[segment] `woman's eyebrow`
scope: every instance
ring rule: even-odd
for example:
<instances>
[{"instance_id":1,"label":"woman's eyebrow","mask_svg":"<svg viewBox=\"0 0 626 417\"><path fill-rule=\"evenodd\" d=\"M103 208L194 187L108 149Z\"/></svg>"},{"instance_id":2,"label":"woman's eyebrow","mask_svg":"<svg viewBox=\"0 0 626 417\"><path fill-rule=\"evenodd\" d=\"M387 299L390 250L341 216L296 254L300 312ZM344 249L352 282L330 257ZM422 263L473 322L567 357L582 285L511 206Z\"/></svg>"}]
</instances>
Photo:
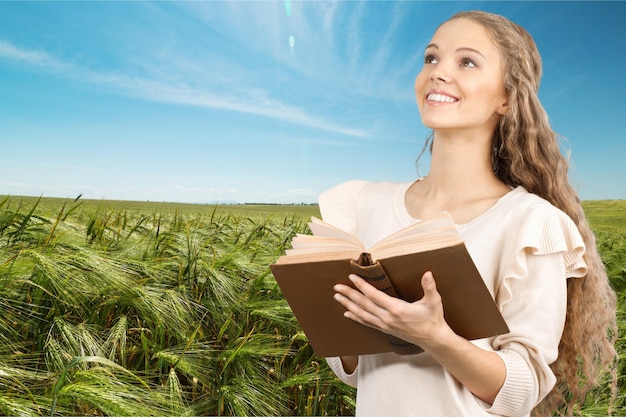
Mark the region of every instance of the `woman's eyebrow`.
<instances>
[{"instance_id":1,"label":"woman's eyebrow","mask_svg":"<svg viewBox=\"0 0 626 417\"><path fill-rule=\"evenodd\" d=\"M460 47L454 52L463 52L463 51L476 53L476 54L480 55L484 60L486 58L485 57L480 51L473 48L467 47ZM426 46L425 50L431 49L429 48L439 49L439 48L436 44L432 43Z\"/></svg>"},{"instance_id":2,"label":"woman's eyebrow","mask_svg":"<svg viewBox=\"0 0 626 417\"><path fill-rule=\"evenodd\" d=\"M485 57L480 51L473 48L466 47L462 47L455 50L458 52L466 51L475 53L479 55L484 59L485 59Z\"/></svg>"}]
</instances>

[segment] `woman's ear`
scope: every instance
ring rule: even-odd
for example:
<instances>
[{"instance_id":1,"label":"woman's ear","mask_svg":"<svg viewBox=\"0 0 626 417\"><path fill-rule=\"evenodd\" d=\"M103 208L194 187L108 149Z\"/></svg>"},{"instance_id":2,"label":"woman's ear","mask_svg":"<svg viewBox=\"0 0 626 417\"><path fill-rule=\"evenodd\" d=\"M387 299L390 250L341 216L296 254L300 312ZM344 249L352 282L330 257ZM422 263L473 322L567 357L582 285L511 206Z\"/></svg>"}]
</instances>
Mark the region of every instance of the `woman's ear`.
<instances>
[{"instance_id":1,"label":"woman's ear","mask_svg":"<svg viewBox=\"0 0 626 417\"><path fill-rule=\"evenodd\" d=\"M501 104L498 108L496 112L501 115L503 115L507 113L508 109L508 102L505 101L505 102Z\"/></svg>"}]
</instances>

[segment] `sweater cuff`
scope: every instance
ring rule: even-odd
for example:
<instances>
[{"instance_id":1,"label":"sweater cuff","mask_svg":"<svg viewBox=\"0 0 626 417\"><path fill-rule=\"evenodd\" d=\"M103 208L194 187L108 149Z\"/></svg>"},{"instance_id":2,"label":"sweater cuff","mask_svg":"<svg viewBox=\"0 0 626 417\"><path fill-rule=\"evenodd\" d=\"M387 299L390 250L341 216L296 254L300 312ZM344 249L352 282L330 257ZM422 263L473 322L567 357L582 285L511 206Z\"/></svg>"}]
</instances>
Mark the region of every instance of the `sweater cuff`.
<instances>
[{"instance_id":1,"label":"sweater cuff","mask_svg":"<svg viewBox=\"0 0 626 417\"><path fill-rule=\"evenodd\" d=\"M340 380L349 385L353 387L357 387L357 375L358 365L353 372L349 374L345 372L342 362L340 357L327 357L326 360L330 367Z\"/></svg>"},{"instance_id":2,"label":"sweater cuff","mask_svg":"<svg viewBox=\"0 0 626 417\"><path fill-rule=\"evenodd\" d=\"M523 416L528 415L534 406L536 401L536 394L533 374L525 360L516 352L511 350L503 350L496 352L505 363L506 371L506 376L505 381L492 406L482 402L488 412L496 415L517 416Z\"/></svg>"}]
</instances>

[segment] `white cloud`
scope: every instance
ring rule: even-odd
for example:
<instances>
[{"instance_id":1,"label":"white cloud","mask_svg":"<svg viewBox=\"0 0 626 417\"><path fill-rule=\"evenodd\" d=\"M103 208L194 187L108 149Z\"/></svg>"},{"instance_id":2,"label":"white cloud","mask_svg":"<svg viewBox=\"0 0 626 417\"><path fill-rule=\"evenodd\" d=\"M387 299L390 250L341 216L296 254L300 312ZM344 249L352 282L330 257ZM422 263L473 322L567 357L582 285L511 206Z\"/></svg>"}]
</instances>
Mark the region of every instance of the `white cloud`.
<instances>
[{"instance_id":1,"label":"white cloud","mask_svg":"<svg viewBox=\"0 0 626 417\"><path fill-rule=\"evenodd\" d=\"M96 194L94 188L87 186L68 186L52 184L34 183L27 183L15 181L5 181L0 183L0 194L22 196L37 196L41 195L44 197L74 198L80 194L95 196Z\"/></svg>"},{"instance_id":2,"label":"white cloud","mask_svg":"<svg viewBox=\"0 0 626 417\"><path fill-rule=\"evenodd\" d=\"M209 2L180 2L180 8L190 9L200 21L216 30L237 48L248 49L295 71L306 78L308 84L321 85L316 93L321 100L324 96L326 88L345 91L347 102L354 103L369 98L397 101L412 99L411 82L406 83L406 76L414 77L415 67L404 68L405 57L394 56L399 35L407 23L405 4L397 4L390 10L389 23L383 18L375 19L366 2L317 1L303 2L291 2L292 13L288 16L283 9L282 2L229 2L222 7L217 8ZM290 35L296 40L292 53L288 53ZM398 71L397 60L402 64L404 71Z\"/></svg>"},{"instance_id":3,"label":"white cloud","mask_svg":"<svg viewBox=\"0 0 626 417\"><path fill-rule=\"evenodd\" d=\"M242 195L239 189L231 187L194 187L179 185L172 185L148 187L126 186L111 185L107 186L80 185L38 184L31 184L20 182L6 182L0 182L0 194L20 196L37 196L67 198L74 198L80 194L85 199L110 199L114 200L163 201L198 203L219 202L245 202L246 197Z\"/></svg>"},{"instance_id":4,"label":"white cloud","mask_svg":"<svg viewBox=\"0 0 626 417\"><path fill-rule=\"evenodd\" d=\"M293 189L289 189L281 192L264 194L259 196L259 202L276 203L312 203L317 202L319 192L306 188L295 188Z\"/></svg>"},{"instance_id":5,"label":"white cloud","mask_svg":"<svg viewBox=\"0 0 626 417\"><path fill-rule=\"evenodd\" d=\"M22 62L34 66L42 66L47 68L72 70L68 75L89 84L105 87L108 91L140 99L191 106L226 110L263 116L286 121L299 125L331 132L358 137L368 136L368 132L363 129L338 124L322 116L315 115L299 106L283 102L272 97L263 89L246 87L243 83L234 88L223 85L219 87L214 84L198 83L133 76L111 72L98 72L84 66L70 65L49 55L45 52L22 49L6 41L0 40L0 58ZM238 85L234 82L230 85Z\"/></svg>"},{"instance_id":6,"label":"white cloud","mask_svg":"<svg viewBox=\"0 0 626 417\"><path fill-rule=\"evenodd\" d=\"M0 59L2 58L13 61L17 61L28 65L45 67L50 70L64 70L69 69L73 66L68 63L57 59L44 52L20 48L7 41L0 39Z\"/></svg>"}]
</instances>

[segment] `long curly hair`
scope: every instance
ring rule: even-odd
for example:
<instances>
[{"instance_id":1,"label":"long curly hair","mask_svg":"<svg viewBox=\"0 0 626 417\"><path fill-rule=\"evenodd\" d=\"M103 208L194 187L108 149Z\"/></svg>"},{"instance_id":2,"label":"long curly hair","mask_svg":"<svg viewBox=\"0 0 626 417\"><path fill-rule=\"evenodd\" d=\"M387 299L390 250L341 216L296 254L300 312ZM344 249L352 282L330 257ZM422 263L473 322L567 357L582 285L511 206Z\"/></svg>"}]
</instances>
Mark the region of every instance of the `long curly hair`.
<instances>
[{"instance_id":1,"label":"long curly hair","mask_svg":"<svg viewBox=\"0 0 626 417\"><path fill-rule=\"evenodd\" d=\"M481 11L466 11L454 15L450 20L463 18L472 20L485 28L501 52L504 62L505 73L504 84L508 100L508 111L500 119L492 141L492 161L494 172L505 183L514 187L521 185L530 192L542 197L566 213L575 223L583 238L587 248L584 258L588 268L587 275L582 279L569 279L566 326L560 342L558 359L550 366L558 379L555 387L532 412L535 416L562 415L572 415L577 407L583 403L587 392L601 383L608 374L614 390L616 383L616 353L614 345L617 336L616 315L616 296L609 283L605 269L597 250L595 237L588 224L577 194L568 180L569 161L560 151L558 135L552 130L546 113L538 97L538 92L542 71L541 57L534 41L526 30L502 16Z\"/></svg>"}]
</instances>

